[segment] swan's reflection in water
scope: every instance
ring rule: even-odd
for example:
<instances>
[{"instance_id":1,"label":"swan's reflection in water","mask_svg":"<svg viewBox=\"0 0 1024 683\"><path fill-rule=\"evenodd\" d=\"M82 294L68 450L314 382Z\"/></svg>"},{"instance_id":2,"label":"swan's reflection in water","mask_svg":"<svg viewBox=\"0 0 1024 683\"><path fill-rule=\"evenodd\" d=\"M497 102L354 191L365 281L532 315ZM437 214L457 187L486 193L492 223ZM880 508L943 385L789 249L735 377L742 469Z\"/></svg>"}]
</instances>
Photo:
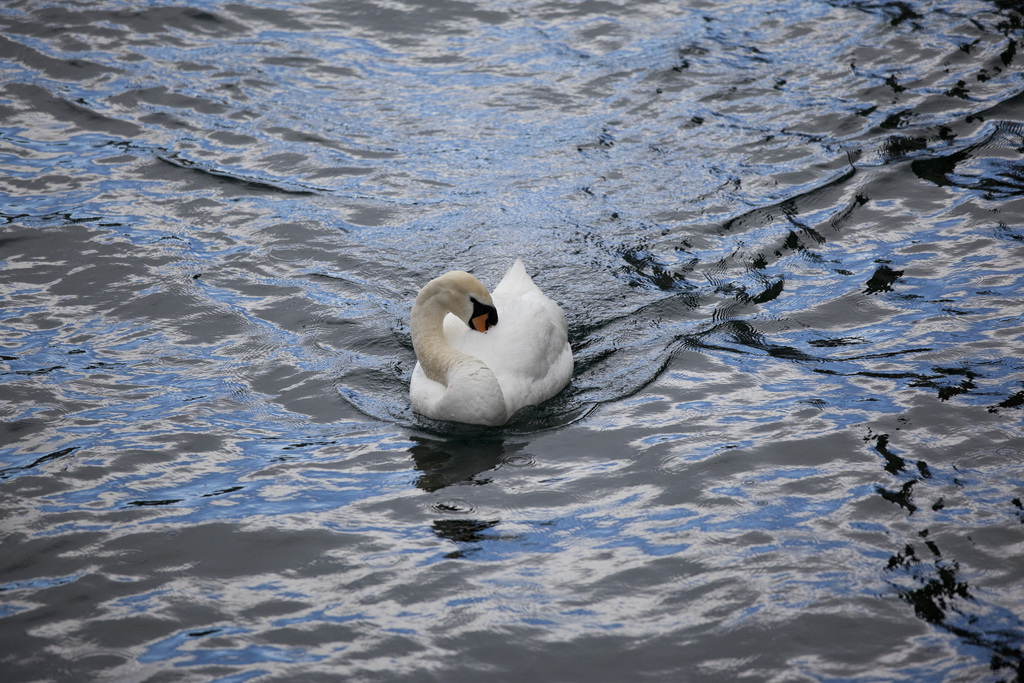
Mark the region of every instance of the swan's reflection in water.
<instances>
[{"instance_id":1,"label":"swan's reflection in water","mask_svg":"<svg viewBox=\"0 0 1024 683\"><path fill-rule=\"evenodd\" d=\"M492 481L484 474L495 469L523 446L507 445L502 438L464 438L445 441L415 436L411 439L417 444L409 449L417 469L421 472L415 483L422 490L432 493L453 485L485 485ZM475 509L472 504L462 499L454 497L434 504L434 508L444 516L432 522L432 530L441 539L454 543L459 548L445 556L451 558L459 558L479 549L479 543L490 537L487 531L499 523L499 519L480 519L473 516Z\"/></svg>"},{"instance_id":2,"label":"swan's reflection in water","mask_svg":"<svg viewBox=\"0 0 1024 683\"><path fill-rule=\"evenodd\" d=\"M418 488L428 492L434 492L454 484L486 484L491 480L477 476L497 468L507 454L504 440L499 438L471 438L442 441L414 435L411 439L417 444L409 449L416 467L421 473L415 483Z\"/></svg>"}]
</instances>

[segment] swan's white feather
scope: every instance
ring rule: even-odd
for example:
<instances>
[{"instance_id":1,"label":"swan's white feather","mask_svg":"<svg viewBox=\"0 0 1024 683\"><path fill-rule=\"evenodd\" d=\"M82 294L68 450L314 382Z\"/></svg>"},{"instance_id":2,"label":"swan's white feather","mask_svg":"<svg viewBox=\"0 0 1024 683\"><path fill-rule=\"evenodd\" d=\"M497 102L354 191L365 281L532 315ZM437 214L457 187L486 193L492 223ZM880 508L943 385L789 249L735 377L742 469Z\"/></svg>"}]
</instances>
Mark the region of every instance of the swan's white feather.
<instances>
[{"instance_id":1,"label":"swan's white feather","mask_svg":"<svg viewBox=\"0 0 1024 683\"><path fill-rule=\"evenodd\" d=\"M478 360L487 370L482 370L471 362L461 371L467 380L477 373L491 371L500 390L454 377L446 385L428 378L418 361L410 388L413 409L417 412L437 419L486 424L501 424L522 407L540 403L556 395L570 381L573 368L572 352L567 339L567 323L562 309L536 287L518 258L491 295L498 314L498 323L484 334L470 329L466 322L450 313L444 318L443 333L445 341L456 350ZM499 393L504 401L505 415L496 415L496 409L481 407L496 398Z\"/></svg>"}]
</instances>

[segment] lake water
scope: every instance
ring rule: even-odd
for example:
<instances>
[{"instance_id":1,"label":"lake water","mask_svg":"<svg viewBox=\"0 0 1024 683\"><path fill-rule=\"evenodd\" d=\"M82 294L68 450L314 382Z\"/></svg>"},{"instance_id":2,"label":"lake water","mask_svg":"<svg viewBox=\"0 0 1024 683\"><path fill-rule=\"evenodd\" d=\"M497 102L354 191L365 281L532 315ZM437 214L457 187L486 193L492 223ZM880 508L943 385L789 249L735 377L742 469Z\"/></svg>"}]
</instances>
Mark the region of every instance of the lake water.
<instances>
[{"instance_id":1,"label":"lake water","mask_svg":"<svg viewBox=\"0 0 1024 683\"><path fill-rule=\"evenodd\" d=\"M383 0L369 2L25 1L0 7L0 678L10 681L1024 681L1024 18L1018 3L991 1L678 2ZM577 368L565 392L494 430L431 423L411 413L407 387L415 361L407 322L417 288L446 269L468 269L492 287L517 256L567 315Z\"/></svg>"}]
</instances>

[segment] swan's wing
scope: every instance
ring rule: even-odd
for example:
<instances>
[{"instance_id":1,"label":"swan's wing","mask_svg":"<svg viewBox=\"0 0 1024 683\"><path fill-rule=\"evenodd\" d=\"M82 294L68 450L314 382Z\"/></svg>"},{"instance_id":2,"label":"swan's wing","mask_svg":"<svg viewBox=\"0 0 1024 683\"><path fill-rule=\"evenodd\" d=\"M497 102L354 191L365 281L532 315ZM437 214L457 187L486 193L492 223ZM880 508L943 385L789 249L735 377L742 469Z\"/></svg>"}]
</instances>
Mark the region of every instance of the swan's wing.
<instances>
[{"instance_id":1,"label":"swan's wing","mask_svg":"<svg viewBox=\"0 0 1024 683\"><path fill-rule=\"evenodd\" d=\"M485 334L471 333L464 336L462 350L483 360L497 377L512 412L525 405L539 403L558 393L570 380L573 366L572 353L567 340L567 326L565 316L560 307L529 281L529 288L515 287L513 292L496 290L493 296L495 304L499 311L499 323Z\"/></svg>"},{"instance_id":2,"label":"swan's wing","mask_svg":"<svg viewBox=\"0 0 1024 683\"><path fill-rule=\"evenodd\" d=\"M500 358L493 361L492 368L508 398L515 397L519 400L516 408L545 401L559 392L571 379L573 364L572 352L567 339L567 326L564 313L556 303L538 291L517 301L517 305L508 307L510 324L504 332L510 340L499 337Z\"/></svg>"},{"instance_id":3,"label":"swan's wing","mask_svg":"<svg viewBox=\"0 0 1024 683\"><path fill-rule=\"evenodd\" d=\"M501 281L492 293L492 297L496 296L505 298L507 300L520 294L524 294L532 290L540 291L533 282L526 270L523 261L518 257L506 273Z\"/></svg>"}]
</instances>

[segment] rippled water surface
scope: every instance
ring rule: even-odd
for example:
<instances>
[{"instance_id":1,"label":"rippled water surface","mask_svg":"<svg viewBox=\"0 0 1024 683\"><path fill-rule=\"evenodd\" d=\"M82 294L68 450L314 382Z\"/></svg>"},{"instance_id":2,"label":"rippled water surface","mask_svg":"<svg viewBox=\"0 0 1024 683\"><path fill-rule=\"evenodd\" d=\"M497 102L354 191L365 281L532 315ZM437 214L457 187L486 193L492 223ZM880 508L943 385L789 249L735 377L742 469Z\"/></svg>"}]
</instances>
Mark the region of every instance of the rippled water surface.
<instances>
[{"instance_id":1,"label":"rippled water surface","mask_svg":"<svg viewBox=\"0 0 1024 683\"><path fill-rule=\"evenodd\" d=\"M1015 2L432 2L27 2L0 7L0 635L3 681L627 681L1024 681L1024 20ZM517 256L567 314L577 365L565 392L494 430L430 423L412 413L406 392L414 363L407 318L418 287L446 269L468 269L493 286Z\"/></svg>"}]
</instances>

